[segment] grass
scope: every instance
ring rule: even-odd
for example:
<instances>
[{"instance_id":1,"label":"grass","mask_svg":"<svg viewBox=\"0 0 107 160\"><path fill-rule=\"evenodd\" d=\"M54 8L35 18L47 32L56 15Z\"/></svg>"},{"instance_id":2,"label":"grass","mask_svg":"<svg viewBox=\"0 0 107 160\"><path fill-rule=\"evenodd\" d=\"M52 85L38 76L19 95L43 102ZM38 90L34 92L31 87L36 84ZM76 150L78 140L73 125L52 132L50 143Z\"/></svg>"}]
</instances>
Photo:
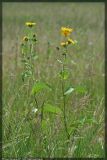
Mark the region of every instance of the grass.
<instances>
[{"instance_id":1,"label":"grass","mask_svg":"<svg viewBox=\"0 0 107 160\"><path fill-rule=\"evenodd\" d=\"M3 152L3 158L36 157L68 157L81 158L85 157L100 158L105 156L104 147L104 68L104 3L61 3L3 3L3 78ZM60 55L56 48L60 43L61 40L60 31L61 26L70 26L74 28L73 38L75 38L78 42L77 47L70 47L68 57L67 66L70 72L70 76L66 84L66 89L70 85L75 88L79 86L86 87L85 91L78 93L74 91L66 100L67 104L66 112L67 118L67 124L71 133L70 141L68 145L64 129L62 116L58 114L58 115L49 113L45 114L46 124L42 133L40 130L39 123L35 115L30 114L26 117L27 111L32 110L32 106L28 106L28 98L26 94L26 87L21 78L21 73L23 69L21 61L21 54L20 47L21 39L24 35L25 21L34 20L37 24L36 31L38 38L38 43L37 48L38 58L35 62L35 76L37 80L41 80L46 82L52 86L53 92L45 91L37 95L39 106L45 99L49 103L58 106L62 109L63 105L61 93L61 83L57 73L60 71L60 65L56 59L60 59ZM30 102L34 101L31 97ZM48 44L49 41L50 47Z\"/></svg>"}]
</instances>

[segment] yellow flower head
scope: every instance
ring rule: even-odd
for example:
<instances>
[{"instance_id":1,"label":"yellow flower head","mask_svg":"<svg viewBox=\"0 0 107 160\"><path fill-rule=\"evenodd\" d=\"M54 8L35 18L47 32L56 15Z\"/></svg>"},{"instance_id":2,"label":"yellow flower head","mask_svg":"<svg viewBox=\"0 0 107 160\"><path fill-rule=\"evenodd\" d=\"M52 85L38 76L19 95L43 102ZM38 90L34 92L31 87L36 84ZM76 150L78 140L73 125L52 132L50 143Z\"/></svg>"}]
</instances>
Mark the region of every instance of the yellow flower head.
<instances>
[{"instance_id":1,"label":"yellow flower head","mask_svg":"<svg viewBox=\"0 0 107 160\"><path fill-rule=\"evenodd\" d=\"M68 40L68 44L72 44L70 43L75 44L75 40L74 42L70 37Z\"/></svg>"},{"instance_id":2,"label":"yellow flower head","mask_svg":"<svg viewBox=\"0 0 107 160\"><path fill-rule=\"evenodd\" d=\"M36 25L36 23L30 22L26 22L25 25L29 27L32 27Z\"/></svg>"},{"instance_id":3,"label":"yellow flower head","mask_svg":"<svg viewBox=\"0 0 107 160\"><path fill-rule=\"evenodd\" d=\"M23 39L23 41L28 41L28 37L26 36L24 36Z\"/></svg>"},{"instance_id":4,"label":"yellow flower head","mask_svg":"<svg viewBox=\"0 0 107 160\"><path fill-rule=\"evenodd\" d=\"M73 30L72 28L62 27L61 28L61 32L64 36L68 36Z\"/></svg>"},{"instance_id":5,"label":"yellow flower head","mask_svg":"<svg viewBox=\"0 0 107 160\"><path fill-rule=\"evenodd\" d=\"M60 46L61 44L61 46L66 47L68 44L68 42L61 42Z\"/></svg>"}]
</instances>

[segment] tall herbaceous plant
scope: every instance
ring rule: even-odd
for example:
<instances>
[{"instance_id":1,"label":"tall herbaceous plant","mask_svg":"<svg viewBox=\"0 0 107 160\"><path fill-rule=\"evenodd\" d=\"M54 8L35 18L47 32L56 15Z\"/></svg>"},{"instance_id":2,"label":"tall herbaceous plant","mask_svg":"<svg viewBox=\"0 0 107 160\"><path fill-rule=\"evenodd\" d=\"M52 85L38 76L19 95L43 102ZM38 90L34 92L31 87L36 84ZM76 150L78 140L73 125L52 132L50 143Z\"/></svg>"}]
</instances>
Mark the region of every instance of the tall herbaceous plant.
<instances>
[{"instance_id":1,"label":"tall herbaceous plant","mask_svg":"<svg viewBox=\"0 0 107 160\"><path fill-rule=\"evenodd\" d=\"M27 106L29 106L26 116L26 117L32 113L30 112L34 112L35 116L29 118L32 119L32 123L30 123L30 127L32 128L32 132L35 136L37 130L38 130L39 136L37 139L38 143L38 145L42 145L44 141L44 137L46 132L43 131L47 129L47 116L46 116L49 112L49 117L50 119L50 114L60 114L63 119L64 132L66 133L66 137L69 143L70 138L70 134L67 121L67 113L66 115L67 109L67 105L66 96L70 94L74 91L74 87L69 86L67 89L65 84L66 84L69 77L69 71L66 66L68 56L69 52L69 46L76 45L77 41L72 39L71 36L73 29L68 27L61 27L61 34L63 38L63 40L60 44L60 46L56 48L60 51L61 55L61 59L57 61L61 64L61 69L59 74L58 74L61 81L61 84L62 88L61 88L63 108L58 107L53 104L48 103L49 101L49 97L45 98L47 99L41 100L38 95L45 90L52 91L52 87L46 82L37 79L36 76L36 71L35 73L36 68L35 66L37 58L39 54L36 49L36 46L38 42L37 37L37 33L35 32L36 28L36 23L32 22L26 22L25 25L25 34L22 41L21 48L21 59L23 66L22 75L22 80L26 88L27 100L26 98ZM34 128L33 124L34 125L36 126Z\"/></svg>"},{"instance_id":2,"label":"tall herbaceous plant","mask_svg":"<svg viewBox=\"0 0 107 160\"><path fill-rule=\"evenodd\" d=\"M64 126L67 138L69 141L70 135L69 130L67 124L67 117L66 113L67 109L67 105L66 96L70 94L74 91L74 88L71 86L68 87L70 88L66 88L65 83L67 83L67 81L69 77L69 70L66 65L69 52L69 46L75 45L77 42L77 41L72 39L71 37L72 31L73 33L73 28L65 27L61 27L61 35L64 37L62 38L63 40L60 44L61 47L58 47L58 48L60 51L61 55L62 55L60 60L57 61L61 64L61 70L59 74L59 76L61 80L62 91L63 107L63 118Z\"/></svg>"}]
</instances>

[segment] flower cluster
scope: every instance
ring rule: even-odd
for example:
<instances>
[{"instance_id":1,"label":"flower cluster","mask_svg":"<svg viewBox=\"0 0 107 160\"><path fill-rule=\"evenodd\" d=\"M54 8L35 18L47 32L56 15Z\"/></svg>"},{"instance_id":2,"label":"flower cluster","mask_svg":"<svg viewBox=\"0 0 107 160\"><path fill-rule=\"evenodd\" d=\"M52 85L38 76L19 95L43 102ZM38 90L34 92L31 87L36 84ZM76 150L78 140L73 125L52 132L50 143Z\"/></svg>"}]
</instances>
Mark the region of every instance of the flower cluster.
<instances>
[{"instance_id":1,"label":"flower cluster","mask_svg":"<svg viewBox=\"0 0 107 160\"><path fill-rule=\"evenodd\" d=\"M29 41L37 42L35 41L37 41L36 34L32 32L32 36L30 35L31 36L27 35L29 36L24 36L22 40L24 44L25 43ZM33 22L26 22L25 25L29 27L30 28L31 28L37 24Z\"/></svg>"},{"instance_id":2,"label":"flower cluster","mask_svg":"<svg viewBox=\"0 0 107 160\"><path fill-rule=\"evenodd\" d=\"M67 39L65 42L61 42L61 44L60 45L64 47L66 47L70 44L74 44L73 45L77 42L68 37L72 32L74 30L72 28L62 27L61 28L61 34L65 36Z\"/></svg>"}]
</instances>

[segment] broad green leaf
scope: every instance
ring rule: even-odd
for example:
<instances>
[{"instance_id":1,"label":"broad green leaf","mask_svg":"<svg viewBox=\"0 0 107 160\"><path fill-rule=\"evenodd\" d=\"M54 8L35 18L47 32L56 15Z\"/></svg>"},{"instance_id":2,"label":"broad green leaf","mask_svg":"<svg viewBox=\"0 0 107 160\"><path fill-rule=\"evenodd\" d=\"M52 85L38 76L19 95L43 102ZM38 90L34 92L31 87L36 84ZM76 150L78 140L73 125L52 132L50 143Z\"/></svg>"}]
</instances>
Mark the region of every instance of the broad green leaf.
<instances>
[{"instance_id":1,"label":"broad green leaf","mask_svg":"<svg viewBox=\"0 0 107 160\"><path fill-rule=\"evenodd\" d=\"M78 86L74 89L79 93L85 93L87 91L85 86Z\"/></svg>"},{"instance_id":2,"label":"broad green leaf","mask_svg":"<svg viewBox=\"0 0 107 160\"><path fill-rule=\"evenodd\" d=\"M47 112L58 114L62 113L61 109L59 107L51 105L52 104L45 104L44 107L44 111Z\"/></svg>"},{"instance_id":3,"label":"broad green leaf","mask_svg":"<svg viewBox=\"0 0 107 160\"><path fill-rule=\"evenodd\" d=\"M74 88L70 87L64 94L64 95L68 95L72 93L74 90Z\"/></svg>"},{"instance_id":4,"label":"broad green leaf","mask_svg":"<svg viewBox=\"0 0 107 160\"><path fill-rule=\"evenodd\" d=\"M69 72L67 71L61 71L59 75L60 77L61 78L65 80L68 78L69 74Z\"/></svg>"},{"instance_id":5,"label":"broad green leaf","mask_svg":"<svg viewBox=\"0 0 107 160\"><path fill-rule=\"evenodd\" d=\"M35 94L45 89L51 90L51 88L49 87L50 86L43 82L36 82L32 88L32 92L30 93Z\"/></svg>"}]
</instances>

